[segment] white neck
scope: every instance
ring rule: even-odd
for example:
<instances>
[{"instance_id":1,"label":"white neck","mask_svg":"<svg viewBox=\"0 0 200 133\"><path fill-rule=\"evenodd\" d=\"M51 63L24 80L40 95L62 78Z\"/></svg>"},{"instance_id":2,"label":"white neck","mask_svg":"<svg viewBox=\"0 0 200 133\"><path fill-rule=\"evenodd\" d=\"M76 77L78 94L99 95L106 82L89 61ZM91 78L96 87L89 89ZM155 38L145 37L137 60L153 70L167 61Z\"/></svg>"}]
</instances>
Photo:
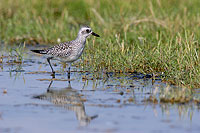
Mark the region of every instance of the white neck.
<instances>
[{"instance_id":1,"label":"white neck","mask_svg":"<svg viewBox=\"0 0 200 133\"><path fill-rule=\"evenodd\" d=\"M78 35L76 39L74 39L78 42L83 43L86 41L86 37L84 36Z\"/></svg>"}]
</instances>

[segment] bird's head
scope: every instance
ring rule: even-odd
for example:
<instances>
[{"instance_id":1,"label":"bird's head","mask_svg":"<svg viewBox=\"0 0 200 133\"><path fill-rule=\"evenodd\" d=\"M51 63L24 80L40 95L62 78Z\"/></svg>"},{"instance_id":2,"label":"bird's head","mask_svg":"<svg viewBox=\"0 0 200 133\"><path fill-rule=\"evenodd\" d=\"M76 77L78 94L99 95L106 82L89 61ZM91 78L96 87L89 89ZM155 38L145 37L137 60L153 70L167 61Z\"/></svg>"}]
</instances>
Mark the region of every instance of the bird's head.
<instances>
[{"instance_id":1,"label":"bird's head","mask_svg":"<svg viewBox=\"0 0 200 133\"><path fill-rule=\"evenodd\" d=\"M93 32L89 26L85 26L81 27L79 31L78 36L82 36L86 38L91 35L98 37L101 37L99 35Z\"/></svg>"}]
</instances>

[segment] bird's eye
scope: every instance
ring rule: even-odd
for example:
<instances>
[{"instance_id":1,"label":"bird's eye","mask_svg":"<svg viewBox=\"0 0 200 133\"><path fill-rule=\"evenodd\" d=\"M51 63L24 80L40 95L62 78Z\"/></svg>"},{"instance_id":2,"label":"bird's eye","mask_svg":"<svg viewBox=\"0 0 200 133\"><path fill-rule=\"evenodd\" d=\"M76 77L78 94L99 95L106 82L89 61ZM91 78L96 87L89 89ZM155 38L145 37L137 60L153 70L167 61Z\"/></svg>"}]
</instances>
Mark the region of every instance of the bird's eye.
<instances>
[{"instance_id":1,"label":"bird's eye","mask_svg":"<svg viewBox=\"0 0 200 133\"><path fill-rule=\"evenodd\" d=\"M91 30L87 29L86 32L89 33L90 33Z\"/></svg>"}]
</instances>

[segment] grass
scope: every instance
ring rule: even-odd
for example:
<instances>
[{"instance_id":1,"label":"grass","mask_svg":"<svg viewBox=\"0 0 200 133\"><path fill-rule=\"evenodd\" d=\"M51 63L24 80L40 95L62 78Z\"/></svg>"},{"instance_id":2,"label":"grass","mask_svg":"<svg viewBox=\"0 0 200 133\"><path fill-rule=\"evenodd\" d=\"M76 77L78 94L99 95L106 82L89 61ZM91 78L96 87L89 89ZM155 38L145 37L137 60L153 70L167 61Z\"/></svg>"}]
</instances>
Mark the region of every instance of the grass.
<instances>
[{"instance_id":1,"label":"grass","mask_svg":"<svg viewBox=\"0 0 200 133\"><path fill-rule=\"evenodd\" d=\"M105 0L98 1L92 0L78 0L74 1L68 0L59 0L55 1L51 0L20 0L16 1L12 0L3 0L0 5L0 39L7 45L15 43L36 44L34 43L47 44L55 44L58 40L65 41L74 39L81 24L85 24L90 25L95 32L101 35L101 38L97 39L93 37L89 40L83 57L84 61L81 62L85 69L96 70L106 69L108 71L136 71L146 73L151 73L162 72L166 75L165 80L176 85L182 85L191 88L200 88L200 55L199 51L200 46L199 42L200 34L199 26L200 27L200 0L147 0L128 0L124 1L118 0L113 1Z\"/></svg>"},{"instance_id":2,"label":"grass","mask_svg":"<svg viewBox=\"0 0 200 133\"><path fill-rule=\"evenodd\" d=\"M171 104L178 103L184 104L187 103L193 103L198 104L200 103L199 90L196 90L188 89L184 87L179 87L169 86L169 85L165 87L156 87L153 92L146 100L146 98L142 101L144 102L148 102L157 104L158 103L173 103Z\"/></svg>"}]
</instances>

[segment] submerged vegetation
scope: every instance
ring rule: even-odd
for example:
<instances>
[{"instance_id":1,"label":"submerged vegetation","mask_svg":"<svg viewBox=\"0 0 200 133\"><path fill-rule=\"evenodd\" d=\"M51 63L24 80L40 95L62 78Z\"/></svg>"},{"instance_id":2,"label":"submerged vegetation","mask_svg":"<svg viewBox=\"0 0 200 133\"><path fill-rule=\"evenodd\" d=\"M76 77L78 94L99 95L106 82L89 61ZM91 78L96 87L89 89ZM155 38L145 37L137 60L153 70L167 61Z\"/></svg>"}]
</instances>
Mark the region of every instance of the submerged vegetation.
<instances>
[{"instance_id":1,"label":"submerged vegetation","mask_svg":"<svg viewBox=\"0 0 200 133\"><path fill-rule=\"evenodd\" d=\"M143 0L128 0L124 1L118 0L113 1L107 0L96 1L94 0L78 0L74 1L68 0L59 0L55 1L51 0L21 0L15 1L13 0L1 1L0 8L0 36L1 42L5 45L16 43L35 44L51 44L58 43L59 40L63 41L67 41L75 38L77 32L81 24L85 24L90 25L95 32L101 35L101 39L91 38L86 46L82 64L84 68L96 71L104 69L108 71L114 71L131 72L136 71L146 73L150 73L163 72L167 81L174 84L186 86L190 88L200 88L200 54L199 50L200 26L200 0L151 0L147 1Z\"/></svg>"}]
</instances>

